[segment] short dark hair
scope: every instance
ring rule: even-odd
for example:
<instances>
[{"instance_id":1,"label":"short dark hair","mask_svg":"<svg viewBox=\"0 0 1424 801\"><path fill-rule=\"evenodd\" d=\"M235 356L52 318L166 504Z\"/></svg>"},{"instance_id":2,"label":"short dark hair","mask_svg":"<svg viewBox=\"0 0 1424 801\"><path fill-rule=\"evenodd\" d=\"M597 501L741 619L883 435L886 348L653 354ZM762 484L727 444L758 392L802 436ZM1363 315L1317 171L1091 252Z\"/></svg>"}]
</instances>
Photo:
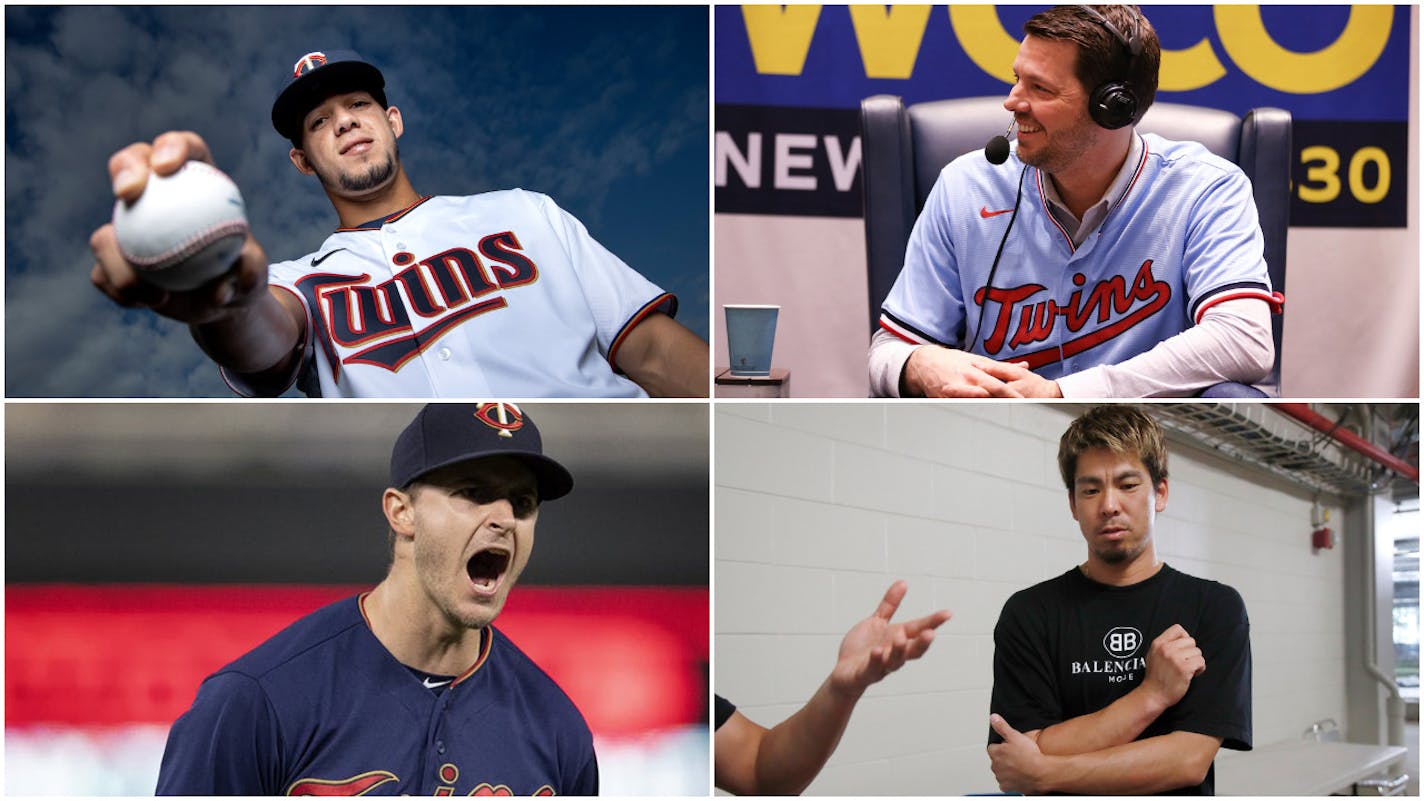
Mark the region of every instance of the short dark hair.
<instances>
[{"instance_id":1,"label":"short dark hair","mask_svg":"<svg viewBox=\"0 0 1424 801\"><path fill-rule=\"evenodd\" d=\"M1076 44L1078 55L1075 66L1075 76L1089 94L1098 86L1109 81L1123 83L1137 96L1139 103L1137 123L1154 101L1158 83L1161 54L1159 41L1154 28L1136 5L1098 5L1093 7L1126 37L1131 37L1135 28L1142 46L1141 53L1135 60L1123 42L1082 6L1057 6L1034 15L1022 26L1025 34L1051 40L1070 41Z\"/></svg>"},{"instance_id":2,"label":"short dark hair","mask_svg":"<svg viewBox=\"0 0 1424 801\"><path fill-rule=\"evenodd\" d=\"M1077 459L1085 451L1099 448L1140 459L1148 471L1154 488L1168 477L1168 458L1164 434L1159 424L1141 408L1126 404L1111 404L1094 407L1076 418L1061 437L1058 460L1061 476L1070 494L1074 489Z\"/></svg>"}]
</instances>

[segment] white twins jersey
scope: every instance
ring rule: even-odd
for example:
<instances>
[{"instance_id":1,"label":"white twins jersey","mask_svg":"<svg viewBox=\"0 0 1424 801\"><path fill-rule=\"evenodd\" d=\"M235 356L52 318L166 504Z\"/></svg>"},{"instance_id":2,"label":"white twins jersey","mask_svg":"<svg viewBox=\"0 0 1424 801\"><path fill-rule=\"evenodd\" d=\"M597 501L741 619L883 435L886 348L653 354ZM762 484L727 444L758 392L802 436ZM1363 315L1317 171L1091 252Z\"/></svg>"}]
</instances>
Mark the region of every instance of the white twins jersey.
<instances>
[{"instance_id":1,"label":"white twins jersey","mask_svg":"<svg viewBox=\"0 0 1424 801\"><path fill-rule=\"evenodd\" d=\"M614 370L613 359L626 333L654 310L674 315L677 302L596 242L580 222L542 194L515 189L462 197L428 197L402 211L355 228L338 229L317 252L297 260L269 265L270 284L296 295L307 312L307 349L296 382L311 397L646 397L641 387ZM230 385L241 394L253 394L237 375L223 371Z\"/></svg>"},{"instance_id":2,"label":"white twins jersey","mask_svg":"<svg viewBox=\"0 0 1424 801\"><path fill-rule=\"evenodd\" d=\"M1052 380L1101 364L1117 364L1194 325L1208 306L1229 298L1258 297L1279 308L1281 297L1272 293L1263 253L1264 245L1250 183L1239 168L1193 142L1175 142L1147 133L1130 184L1099 227L1077 248L1049 210L1042 183L1048 178L1036 168L1028 167L1017 218L990 286L988 275L1014 206L1023 164L1015 157L995 167L978 150L960 157L943 169L911 234L902 271L882 306L881 326L907 341L964 349L984 318L980 334L968 349L1000 361L1026 361L1037 374Z\"/></svg>"}]
</instances>

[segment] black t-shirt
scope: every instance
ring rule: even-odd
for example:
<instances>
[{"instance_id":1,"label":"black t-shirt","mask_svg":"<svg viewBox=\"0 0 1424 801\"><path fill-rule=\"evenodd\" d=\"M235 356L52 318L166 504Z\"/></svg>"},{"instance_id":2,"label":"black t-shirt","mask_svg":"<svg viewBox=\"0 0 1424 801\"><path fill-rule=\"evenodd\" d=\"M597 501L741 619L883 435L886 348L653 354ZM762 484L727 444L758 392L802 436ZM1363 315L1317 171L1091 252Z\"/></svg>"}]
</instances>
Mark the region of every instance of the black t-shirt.
<instances>
[{"instance_id":1,"label":"black t-shirt","mask_svg":"<svg viewBox=\"0 0 1424 801\"><path fill-rule=\"evenodd\" d=\"M990 707L1018 731L1036 730L1102 709L1143 682L1150 643L1173 624L1181 624L1202 651L1207 671L1193 678L1184 697L1149 726L1138 740L1182 730L1222 738L1224 748L1251 750L1251 665L1248 618L1241 596L1229 586L1183 574L1164 564L1152 578L1120 588L1093 582L1076 567L1058 577L1013 594L1005 604L995 629L994 682ZM1170 794L1214 795L1214 765L1200 786L1178 789ZM1003 741L991 728L989 743Z\"/></svg>"},{"instance_id":2,"label":"black t-shirt","mask_svg":"<svg viewBox=\"0 0 1424 801\"><path fill-rule=\"evenodd\" d=\"M721 728L736 710L735 705L719 695L714 694L715 702L715 719L714 732Z\"/></svg>"}]
</instances>

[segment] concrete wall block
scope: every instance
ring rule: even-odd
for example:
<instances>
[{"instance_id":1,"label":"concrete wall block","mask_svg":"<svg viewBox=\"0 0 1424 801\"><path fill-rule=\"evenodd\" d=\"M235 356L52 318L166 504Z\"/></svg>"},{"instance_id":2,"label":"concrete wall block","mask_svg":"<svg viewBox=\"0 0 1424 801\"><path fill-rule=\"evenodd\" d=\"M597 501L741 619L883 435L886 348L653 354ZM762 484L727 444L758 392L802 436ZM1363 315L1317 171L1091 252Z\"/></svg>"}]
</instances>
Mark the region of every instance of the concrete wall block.
<instances>
[{"instance_id":1,"label":"concrete wall block","mask_svg":"<svg viewBox=\"0 0 1424 801\"><path fill-rule=\"evenodd\" d=\"M778 404L771 409L771 422L794 430L836 441L848 442L882 450L886 448L885 433L886 403Z\"/></svg>"},{"instance_id":2,"label":"concrete wall block","mask_svg":"<svg viewBox=\"0 0 1424 801\"><path fill-rule=\"evenodd\" d=\"M917 571L933 577L969 577L973 575L975 530L969 527L932 520L897 516L886 517L887 538L887 571L895 576Z\"/></svg>"},{"instance_id":3,"label":"concrete wall block","mask_svg":"<svg viewBox=\"0 0 1424 801\"><path fill-rule=\"evenodd\" d=\"M834 615L835 584L834 574L828 571L719 560L716 565L718 591L714 593L717 633L768 634L828 634L838 632Z\"/></svg>"},{"instance_id":4,"label":"concrete wall block","mask_svg":"<svg viewBox=\"0 0 1424 801\"><path fill-rule=\"evenodd\" d=\"M833 501L839 504L900 514L929 517L935 508L932 481L932 466L921 460L845 443L836 443L833 455Z\"/></svg>"},{"instance_id":5,"label":"concrete wall block","mask_svg":"<svg viewBox=\"0 0 1424 801\"><path fill-rule=\"evenodd\" d=\"M714 447L717 488L728 487L794 497L826 501L832 500L834 444L830 441L773 425L731 416L719 417Z\"/></svg>"},{"instance_id":6,"label":"concrete wall block","mask_svg":"<svg viewBox=\"0 0 1424 801\"><path fill-rule=\"evenodd\" d=\"M715 495L714 504L716 533L714 547L717 557L754 562L773 562L779 532L773 517L777 501L774 497L762 493L728 488L719 488Z\"/></svg>"},{"instance_id":7,"label":"concrete wall block","mask_svg":"<svg viewBox=\"0 0 1424 801\"><path fill-rule=\"evenodd\" d=\"M976 457L972 444L972 431L982 423L959 412L963 404L954 405L914 403L896 406L894 413L886 415L885 447L892 452L938 464L972 469Z\"/></svg>"},{"instance_id":8,"label":"concrete wall block","mask_svg":"<svg viewBox=\"0 0 1424 801\"><path fill-rule=\"evenodd\" d=\"M1008 482L970 471L935 466L932 470L933 516L938 519L973 526L1005 531L1012 530L1012 487Z\"/></svg>"},{"instance_id":9,"label":"concrete wall block","mask_svg":"<svg viewBox=\"0 0 1424 801\"><path fill-rule=\"evenodd\" d=\"M782 564L843 570L884 571L886 562L886 523L884 514L846 506L810 502L786 498L773 503L772 519L775 530L775 560Z\"/></svg>"}]
</instances>

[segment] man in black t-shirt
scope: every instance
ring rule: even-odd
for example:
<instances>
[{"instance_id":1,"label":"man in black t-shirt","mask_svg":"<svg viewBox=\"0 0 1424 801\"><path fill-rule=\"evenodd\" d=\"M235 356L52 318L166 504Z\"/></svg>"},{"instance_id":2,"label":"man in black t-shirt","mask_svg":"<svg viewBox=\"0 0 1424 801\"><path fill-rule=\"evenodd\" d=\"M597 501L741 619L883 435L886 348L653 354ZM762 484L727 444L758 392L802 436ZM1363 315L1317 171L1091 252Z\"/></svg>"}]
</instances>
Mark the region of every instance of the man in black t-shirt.
<instances>
[{"instance_id":1,"label":"man in black t-shirt","mask_svg":"<svg viewBox=\"0 0 1424 801\"><path fill-rule=\"evenodd\" d=\"M841 642L835 667L806 704L785 720L768 729L743 716L732 703L718 695L716 701L714 735L714 782L718 788L740 795L785 795L801 793L816 777L837 746L857 702L868 687L911 660L920 658L933 642L935 630L952 616L948 610L940 610L915 620L894 624L890 622L908 589L905 581L897 581L889 588L874 613L851 628Z\"/></svg>"},{"instance_id":2,"label":"man in black t-shirt","mask_svg":"<svg viewBox=\"0 0 1424 801\"><path fill-rule=\"evenodd\" d=\"M1140 408L1122 405L1096 407L1075 420L1061 439L1058 463L1069 494L1069 508L1088 546L1087 561L1060 576L1014 594L1006 603L996 626L989 757L1002 790L1032 793L1214 795L1214 759L1219 748L1251 749L1251 667L1248 618L1239 593L1226 585L1186 575L1157 560L1154 541L1155 515L1165 510L1168 496L1167 455L1161 427Z\"/></svg>"}]
</instances>

